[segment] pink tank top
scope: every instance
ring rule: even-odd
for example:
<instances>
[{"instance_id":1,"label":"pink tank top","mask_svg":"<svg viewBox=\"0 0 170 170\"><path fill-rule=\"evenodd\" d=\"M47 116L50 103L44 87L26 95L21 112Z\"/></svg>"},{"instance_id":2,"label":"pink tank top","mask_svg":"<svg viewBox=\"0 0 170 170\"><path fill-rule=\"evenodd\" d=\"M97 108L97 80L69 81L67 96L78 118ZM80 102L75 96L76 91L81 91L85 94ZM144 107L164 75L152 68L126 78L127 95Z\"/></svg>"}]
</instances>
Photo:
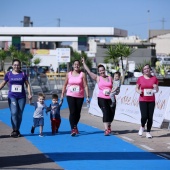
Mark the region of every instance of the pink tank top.
<instances>
[{"instance_id":1,"label":"pink tank top","mask_svg":"<svg viewBox=\"0 0 170 170\"><path fill-rule=\"evenodd\" d=\"M109 93L107 96L107 91L111 91L112 89L112 79L109 75L108 77L109 81L104 80L103 77L100 76L99 79L98 86L99 90L98 97L106 99L110 99Z\"/></svg>"},{"instance_id":2,"label":"pink tank top","mask_svg":"<svg viewBox=\"0 0 170 170\"><path fill-rule=\"evenodd\" d=\"M83 98L84 96L84 91L83 78L83 74L81 71L80 74L77 76L73 76L71 71L70 73L69 71L68 76L68 80L67 91L66 95L69 96L80 98Z\"/></svg>"}]
</instances>

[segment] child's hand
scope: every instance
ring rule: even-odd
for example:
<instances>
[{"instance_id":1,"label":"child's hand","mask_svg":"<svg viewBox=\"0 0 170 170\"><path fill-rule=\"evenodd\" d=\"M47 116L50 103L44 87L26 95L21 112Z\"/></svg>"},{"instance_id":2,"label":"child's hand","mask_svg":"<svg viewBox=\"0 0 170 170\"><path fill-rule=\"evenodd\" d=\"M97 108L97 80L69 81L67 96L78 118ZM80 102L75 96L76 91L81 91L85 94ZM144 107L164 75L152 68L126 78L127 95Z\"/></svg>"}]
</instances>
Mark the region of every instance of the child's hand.
<instances>
[{"instance_id":1,"label":"child's hand","mask_svg":"<svg viewBox=\"0 0 170 170\"><path fill-rule=\"evenodd\" d=\"M81 61L83 65L85 62L83 57L81 57Z\"/></svg>"}]
</instances>

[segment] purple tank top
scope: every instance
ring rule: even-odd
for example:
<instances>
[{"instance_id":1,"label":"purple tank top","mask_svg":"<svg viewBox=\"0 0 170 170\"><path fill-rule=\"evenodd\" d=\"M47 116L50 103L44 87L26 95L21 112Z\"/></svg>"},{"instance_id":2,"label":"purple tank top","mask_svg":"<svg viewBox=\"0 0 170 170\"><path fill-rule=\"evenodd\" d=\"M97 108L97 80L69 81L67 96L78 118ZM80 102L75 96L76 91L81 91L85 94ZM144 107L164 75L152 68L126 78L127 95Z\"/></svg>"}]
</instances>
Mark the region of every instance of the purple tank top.
<instances>
[{"instance_id":1,"label":"purple tank top","mask_svg":"<svg viewBox=\"0 0 170 170\"><path fill-rule=\"evenodd\" d=\"M24 88L24 84L26 80L27 82L28 78L23 72L17 73L19 74L14 74L11 72L7 72L4 78L5 81L8 82L9 88L8 97L11 98L25 98L26 96L25 90Z\"/></svg>"}]
</instances>

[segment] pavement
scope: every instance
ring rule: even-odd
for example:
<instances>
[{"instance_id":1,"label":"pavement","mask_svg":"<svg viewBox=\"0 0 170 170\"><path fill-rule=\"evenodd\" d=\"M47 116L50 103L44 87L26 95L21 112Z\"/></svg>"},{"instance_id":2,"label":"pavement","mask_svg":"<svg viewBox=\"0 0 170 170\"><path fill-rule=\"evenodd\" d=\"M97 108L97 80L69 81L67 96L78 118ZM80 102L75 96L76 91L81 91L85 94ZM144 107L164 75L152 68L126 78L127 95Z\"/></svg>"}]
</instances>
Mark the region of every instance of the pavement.
<instances>
[{"instance_id":1,"label":"pavement","mask_svg":"<svg viewBox=\"0 0 170 170\"><path fill-rule=\"evenodd\" d=\"M8 135L11 133L11 129L12 128L0 121L0 169L55 169L59 170L63 168L58 165L51 159L46 155L36 148L31 142L27 140L24 136L19 138L12 138ZM166 159L170 160L170 131L165 128L152 128L151 132L153 136L152 140L145 137L145 132L142 137L138 136L138 130L140 126L136 124L118 121L114 120L112 124L112 135L113 135L121 139L142 149L160 156ZM87 125L103 130L104 129L101 117L94 116L88 113L88 109L83 105L80 122ZM69 109L63 109L61 112L62 117L68 119L69 113ZM0 109L7 108L8 106L7 101L0 101ZM99 134L102 135L104 134Z\"/></svg>"}]
</instances>

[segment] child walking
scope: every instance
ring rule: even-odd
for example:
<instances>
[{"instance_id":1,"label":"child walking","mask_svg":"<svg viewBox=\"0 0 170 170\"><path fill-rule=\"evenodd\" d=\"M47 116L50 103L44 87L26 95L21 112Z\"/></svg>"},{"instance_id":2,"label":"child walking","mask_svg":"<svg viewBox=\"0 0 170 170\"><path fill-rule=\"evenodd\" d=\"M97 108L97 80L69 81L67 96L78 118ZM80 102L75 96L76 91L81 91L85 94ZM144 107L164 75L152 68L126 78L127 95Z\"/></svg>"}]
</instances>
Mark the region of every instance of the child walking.
<instances>
[{"instance_id":1,"label":"child walking","mask_svg":"<svg viewBox=\"0 0 170 170\"><path fill-rule=\"evenodd\" d=\"M112 101L112 104L109 106L114 107L116 103L115 96L116 95L118 95L120 91L121 82L120 81L120 76L121 76L120 72L115 72L114 75L113 85L112 90L110 94L110 97Z\"/></svg>"},{"instance_id":2,"label":"child walking","mask_svg":"<svg viewBox=\"0 0 170 170\"><path fill-rule=\"evenodd\" d=\"M45 108L46 110L47 108L47 107L44 102L45 98L45 95L43 93L39 93L38 96L38 100L37 102L33 102L33 103L30 101L29 100L30 104L31 105L35 107L35 110L33 116L33 125L31 129L31 132L33 135L35 128L39 126L39 136L41 137L45 136L43 134L44 118L44 115L43 117L44 113L43 113Z\"/></svg>"},{"instance_id":3,"label":"child walking","mask_svg":"<svg viewBox=\"0 0 170 170\"><path fill-rule=\"evenodd\" d=\"M60 125L61 121L60 112L61 105L62 107L63 100L60 100L60 104L58 101L58 96L57 94L53 94L52 97L52 104L49 105L51 106L49 106L47 111L46 112L50 111L50 115L51 125L52 133L54 136L57 132L58 134L58 132Z\"/></svg>"}]
</instances>

